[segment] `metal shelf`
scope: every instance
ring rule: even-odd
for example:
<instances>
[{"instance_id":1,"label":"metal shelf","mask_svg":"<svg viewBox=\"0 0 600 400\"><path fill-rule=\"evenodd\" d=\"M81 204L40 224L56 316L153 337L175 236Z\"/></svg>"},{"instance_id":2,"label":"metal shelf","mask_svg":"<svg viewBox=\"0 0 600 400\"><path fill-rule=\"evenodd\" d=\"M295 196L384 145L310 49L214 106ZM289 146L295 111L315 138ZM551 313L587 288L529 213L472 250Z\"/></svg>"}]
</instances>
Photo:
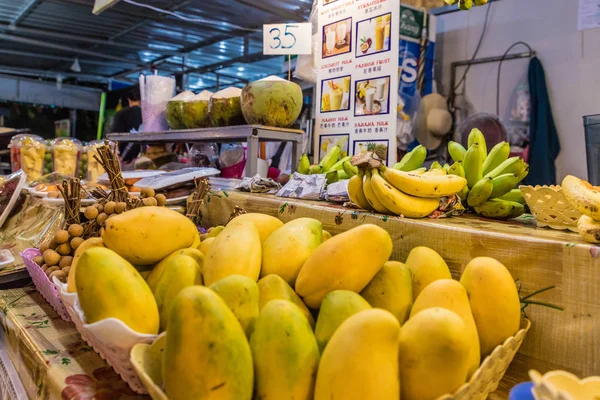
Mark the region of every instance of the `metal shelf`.
<instances>
[{"instance_id":1,"label":"metal shelf","mask_svg":"<svg viewBox=\"0 0 600 400\"><path fill-rule=\"evenodd\" d=\"M114 141L147 143L166 142L172 143L181 142L189 143L194 142L216 142L220 143L235 142L247 142L247 153L246 176L254 176L257 172L258 142L292 142L292 168L297 165L301 155L302 130L277 128L259 125L242 125L237 126L180 130L172 130L160 132L128 133L109 133L106 138Z\"/></svg>"}]
</instances>

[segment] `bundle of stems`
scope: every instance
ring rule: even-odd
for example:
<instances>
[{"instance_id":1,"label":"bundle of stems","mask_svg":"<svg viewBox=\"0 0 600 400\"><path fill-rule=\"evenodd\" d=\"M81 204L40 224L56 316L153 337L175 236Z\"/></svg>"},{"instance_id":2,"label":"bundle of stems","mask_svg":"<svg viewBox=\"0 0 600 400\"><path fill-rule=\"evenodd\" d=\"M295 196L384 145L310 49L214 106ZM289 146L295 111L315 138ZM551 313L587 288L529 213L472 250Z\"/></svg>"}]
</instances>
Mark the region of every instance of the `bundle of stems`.
<instances>
[{"instance_id":1,"label":"bundle of stems","mask_svg":"<svg viewBox=\"0 0 600 400\"><path fill-rule=\"evenodd\" d=\"M187 208L186 217L193 221L196 225L200 224L202 219L201 208L203 204L205 196L206 196L210 189L210 184L208 178L195 178L194 181L195 186L195 190L192 194L192 198L190 203Z\"/></svg>"},{"instance_id":2,"label":"bundle of stems","mask_svg":"<svg viewBox=\"0 0 600 400\"><path fill-rule=\"evenodd\" d=\"M62 180L62 188L60 185L58 188L62 195L64 200L64 206L65 216L64 225L67 227L73 224L80 224L81 185L79 179L75 178Z\"/></svg>"},{"instance_id":3,"label":"bundle of stems","mask_svg":"<svg viewBox=\"0 0 600 400\"><path fill-rule=\"evenodd\" d=\"M117 149L118 143L105 140L105 145L98 147L97 152L94 157L102 166L107 173L110 182L111 192L99 203L103 204L109 201L119 202L123 202L127 203L127 209L138 207L139 199L133 199L129 194L126 188L117 154Z\"/></svg>"}]
</instances>

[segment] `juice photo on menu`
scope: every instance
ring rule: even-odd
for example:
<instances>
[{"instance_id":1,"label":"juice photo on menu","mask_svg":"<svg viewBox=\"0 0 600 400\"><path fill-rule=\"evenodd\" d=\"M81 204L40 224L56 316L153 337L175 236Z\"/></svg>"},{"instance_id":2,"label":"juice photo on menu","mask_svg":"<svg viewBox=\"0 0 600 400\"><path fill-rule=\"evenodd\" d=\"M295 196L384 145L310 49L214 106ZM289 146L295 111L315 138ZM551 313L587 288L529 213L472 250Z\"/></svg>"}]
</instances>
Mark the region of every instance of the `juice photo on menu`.
<instances>
[{"instance_id":1,"label":"juice photo on menu","mask_svg":"<svg viewBox=\"0 0 600 400\"><path fill-rule=\"evenodd\" d=\"M384 52L390 50L391 18L391 13L388 13L358 22L357 25L357 39L356 56L359 57Z\"/></svg>"},{"instance_id":2,"label":"juice photo on menu","mask_svg":"<svg viewBox=\"0 0 600 400\"><path fill-rule=\"evenodd\" d=\"M380 140L354 140L353 145L353 155L364 154L370 151L375 152L378 156L384 160L388 160L388 154L389 140L385 139Z\"/></svg>"},{"instance_id":3,"label":"juice photo on menu","mask_svg":"<svg viewBox=\"0 0 600 400\"><path fill-rule=\"evenodd\" d=\"M389 114L390 84L390 77L387 76L358 81L356 82L355 97L355 107L354 116L361 116L383 114Z\"/></svg>"},{"instance_id":4,"label":"juice photo on menu","mask_svg":"<svg viewBox=\"0 0 600 400\"><path fill-rule=\"evenodd\" d=\"M327 112L350 110L350 100L351 78L350 76L343 76L322 81L321 94L321 113Z\"/></svg>"},{"instance_id":5,"label":"juice photo on menu","mask_svg":"<svg viewBox=\"0 0 600 400\"><path fill-rule=\"evenodd\" d=\"M329 135L321 135L319 139L319 161L326 154L332 146L337 145L341 148L341 157L344 157L348 155L349 139L349 134L331 134Z\"/></svg>"},{"instance_id":6,"label":"juice photo on menu","mask_svg":"<svg viewBox=\"0 0 600 400\"><path fill-rule=\"evenodd\" d=\"M323 26L323 33L322 58L330 57L351 52L352 48L351 37L352 39L352 18L348 18Z\"/></svg>"}]
</instances>

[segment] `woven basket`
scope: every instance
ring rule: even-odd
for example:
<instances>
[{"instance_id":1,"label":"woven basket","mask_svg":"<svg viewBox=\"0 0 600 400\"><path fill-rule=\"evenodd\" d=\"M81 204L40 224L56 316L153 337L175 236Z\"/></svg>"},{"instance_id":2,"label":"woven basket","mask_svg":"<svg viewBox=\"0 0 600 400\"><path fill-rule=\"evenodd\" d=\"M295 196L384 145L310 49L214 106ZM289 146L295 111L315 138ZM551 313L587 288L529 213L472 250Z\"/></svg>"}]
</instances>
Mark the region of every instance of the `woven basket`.
<instances>
[{"instance_id":1,"label":"woven basket","mask_svg":"<svg viewBox=\"0 0 600 400\"><path fill-rule=\"evenodd\" d=\"M576 376L568 372L562 371L550 371L543 375L534 370L530 370L529 375L534 384L532 392L536 400L564 400L595 399L600 398L600 376L589 377L581 380Z\"/></svg>"},{"instance_id":2,"label":"woven basket","mask_svg":"<svg viewBox=\"0 0 600 400\"><path fill-rule=\"evenodd\" d=\"M130 352L135 345L141 343L153 343L158 335L142 334L134 331L117 318L109 318L89 324L85 323L85 318L79 304L77 293L68 293L66 285L61 283L55 279L54 282L57 287L60 296L71 319L84 340L114 369L135 393L145 394L149 393L140 381L130 361Z\"/></svg>"},{"instance_id":3,"label":"woven basket","mask_svg":"<svg viewBox=\"0 0 600 400\"><path fill-rule=\"evenodd\" d=\"M514 336L507 339L503 344L496 347L492 353L483 362L468 382L462 385L454 394L441 396L436 400L485 400L489 394L495 391L522 343L531 325L529 320L522 319L519 331ZM169 400L161 389L163 385L161 373L162 365L162 356L165 344L164 335L160 335L153 344L138 344L133 347L131 354L131 363L138 374L142 383L146 386L148 392L153 400Z\"/></svg>"},{"instance_id":4,"label":"woven basket","mask_svg":"<svg viewBox=\"0 0 600 400\"><path fill-rule=\"evenodd\" d=\"M26 268L37 290L59 315L64 321L71 322L69 315L62 301L59 296L56 288L42 269L33 260L34 257L42 255L41 254L38 249L30 248L20 253Z\"/></svg>"},{"instance_id":5,"label":"woven basket","mask_svg":"<svg viewBox=\"0 0 600 400\"><path fill-rule=\"evenodd\" d=\"M526 202L540 227L548 227L553 229L562 230L568 229L574 232L578 232L577 226L577 222L581 214L573 207L569 203L562 192L561 186L519 186Z\"/></svg>"}]
</instances>

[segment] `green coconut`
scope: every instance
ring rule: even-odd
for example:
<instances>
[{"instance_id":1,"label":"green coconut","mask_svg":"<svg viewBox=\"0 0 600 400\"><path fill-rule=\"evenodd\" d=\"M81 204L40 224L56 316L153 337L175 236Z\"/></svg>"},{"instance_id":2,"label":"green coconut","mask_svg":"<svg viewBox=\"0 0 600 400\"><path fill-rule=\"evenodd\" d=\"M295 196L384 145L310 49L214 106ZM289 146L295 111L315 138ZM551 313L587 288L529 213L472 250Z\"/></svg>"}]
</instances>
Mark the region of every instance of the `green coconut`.
<instances>
[{"instance_id":1,"label":"green coconut","mask_svg":"<svg viewBox=\"0 0 600 400\"><path fill-rule=\"evenodd\" d=\"M271 76L249 84L242 90L241 100L242 102L242 112L248 124L257 124L283 128L290 127L297 119L301 111L303 99L302 90L296 83L274 76Z\"/></svg>"},{"instance_id":2,"label":"green coconut","mask_svg":"<svg viewBox=\"0 0 600 400\"><path fill-rule=\"evenodd\" d=\"M241 109L241 89L233 87L228 87L212 95L210 99L208 111L210 120L212 125L217 127L222 126L241 125L246 124Z\"/></svg>"},{"instance_id":3,"label":"green coconut","mask_svg":"<svg viewBox=\"0 0 600 400\"><path fill-rule=\"evenodd\" d=\"M167 102L166 111L166 117L168 125L172 129L184 129L185 127L183 120L183 104L187 101L191 99L195 96L193 92L189 91L185 91L180 93Z\"/></svg>"},{"instance_id":4,"label":"green coconut","mask_svg":"<svg viewBox=\"0 0 600 400\"><path fill-rule=\"evenodd\" d=\"M210 120L208 114L208 107L210 98L213 93L209 91L205 90L184 103L183 104L183 123L186 128L190 129L199 128L204 128L210 126Z\"/></svg>"}]
</instances>

